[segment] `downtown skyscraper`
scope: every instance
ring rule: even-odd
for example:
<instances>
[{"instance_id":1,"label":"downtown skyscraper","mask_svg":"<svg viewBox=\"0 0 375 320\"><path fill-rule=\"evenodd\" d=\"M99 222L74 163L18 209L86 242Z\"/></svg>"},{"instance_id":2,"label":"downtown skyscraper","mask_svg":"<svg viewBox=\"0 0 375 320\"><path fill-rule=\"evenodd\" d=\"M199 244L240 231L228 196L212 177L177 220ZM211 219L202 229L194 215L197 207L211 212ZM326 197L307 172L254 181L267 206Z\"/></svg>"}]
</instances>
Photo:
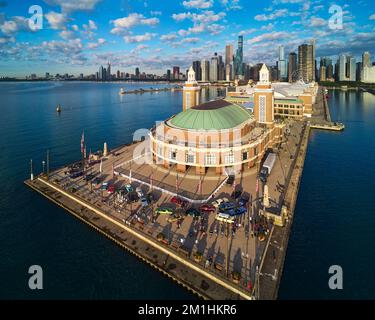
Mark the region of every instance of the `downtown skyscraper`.
<instances>
[{"instance_id":1,"label":"downtown skyscraper","mask_svg":"<svg viewBox=\"0 0 375 320\"><path fill-rule=\"evenodd\" d=\"M238 47L236 52L235 61L235 77L238 79L242 79L244 78L243 59L243 37L241 34L238 38Z\"/></svg>"},{"instance_id":2,"label":"downtown skyscraper","mask_svg":"<svg viewBox=\"0 0 375 320\"><path fill-rule=\"evenodd\" d=\"M298 68L297 59L297 55L295 52L291 52L289 55L288 72L288 81L291 83L297 81L298 79L297 74L298 76Z\"/></svg>"},{"instance_id":3,"label":"downtown skyscraper","mask_svg":"<svg viewBox=\"0 0 375 320\"><path fill-rule=\"evenodd\" d=\"M278 69L279 80L282 81L286 81L287 79L287 62L285 59L285 53L284 46L280 46L279 49Z\"/></svg>"},{"instance_id":4,"label":"downtown skyscraper","mask_svg":"<svg viewBox=\"0 0 375 320\"><path fill-rule=\"evenodd\" d=\"M299 78L303 80L303 81L307 83L315 81L315 46L314 44L308 45L310 44L303 44L298 47L298 68Z\"/></svg>"},{"instance_id":5,"label":"downtown skyscraper","mask_svg":"<svg viewBox=\"0 0 375 320\"><path fill-rule=\"evenodd\" d=\"M233 62L234 58L233 53L234 52L233 45L226 45L225 52L225 79L226 81L230 81L233 80Z\"/></svg>"}]
</instances>

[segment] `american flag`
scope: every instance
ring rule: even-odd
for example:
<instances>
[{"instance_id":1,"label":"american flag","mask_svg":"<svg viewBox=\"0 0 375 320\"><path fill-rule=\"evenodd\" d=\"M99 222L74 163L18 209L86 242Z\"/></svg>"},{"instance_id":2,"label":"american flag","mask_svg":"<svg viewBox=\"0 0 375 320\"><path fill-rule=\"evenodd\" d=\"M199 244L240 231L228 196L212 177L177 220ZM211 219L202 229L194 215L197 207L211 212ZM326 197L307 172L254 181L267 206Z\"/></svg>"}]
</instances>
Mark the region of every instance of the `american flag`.
<instances>
[{"instance_id":1,"label":"american flag","mask_svg":"<svg viewBox=\"0 0 375 320\"><path fill-rule=\"evenodd\" d=\"M85 143L84 135L84 131L83 131L81 139L81 151L83 155L85 151L84 141Z\"/></svg>"}]
</instances>

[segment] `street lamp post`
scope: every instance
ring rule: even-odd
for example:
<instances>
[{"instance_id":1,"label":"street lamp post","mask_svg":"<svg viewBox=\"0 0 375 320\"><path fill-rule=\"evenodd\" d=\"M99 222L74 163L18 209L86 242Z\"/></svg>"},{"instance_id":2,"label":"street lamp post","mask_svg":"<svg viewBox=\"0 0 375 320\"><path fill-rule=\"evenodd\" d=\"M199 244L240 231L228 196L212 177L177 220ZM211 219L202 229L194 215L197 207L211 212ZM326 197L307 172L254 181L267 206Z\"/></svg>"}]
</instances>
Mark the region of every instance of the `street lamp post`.
<instances>
[{"instance_id":1,"label":"street lamp post","mask_svg":"<svg viewBox=\"0 0 375 320\"><path fill-rule=\"evenodd\" d=\"M46 163L43 159L42 164L42 173L44 176L45 172L45 165Z\"/></svg>"}]
</instances>

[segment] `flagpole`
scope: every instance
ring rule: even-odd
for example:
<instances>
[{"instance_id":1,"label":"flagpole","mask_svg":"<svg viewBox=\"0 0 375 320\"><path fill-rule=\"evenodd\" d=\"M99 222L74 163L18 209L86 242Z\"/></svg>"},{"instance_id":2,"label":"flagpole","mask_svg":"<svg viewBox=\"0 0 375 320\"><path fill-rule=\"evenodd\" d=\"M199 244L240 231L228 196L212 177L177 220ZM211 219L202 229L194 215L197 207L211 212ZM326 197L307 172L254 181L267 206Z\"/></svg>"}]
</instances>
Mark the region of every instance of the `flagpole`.
<instances>
[{"instance_id":1,"label":"flagpole","mask_svg":"<svg viewBox=\"0 0 375 320\"><path fill-rule=\"evenodd\" d=\"M49 167L50 163L49 158L49 150L47 150L47 181L49 178Z\"/></svg>"}]
</instances>

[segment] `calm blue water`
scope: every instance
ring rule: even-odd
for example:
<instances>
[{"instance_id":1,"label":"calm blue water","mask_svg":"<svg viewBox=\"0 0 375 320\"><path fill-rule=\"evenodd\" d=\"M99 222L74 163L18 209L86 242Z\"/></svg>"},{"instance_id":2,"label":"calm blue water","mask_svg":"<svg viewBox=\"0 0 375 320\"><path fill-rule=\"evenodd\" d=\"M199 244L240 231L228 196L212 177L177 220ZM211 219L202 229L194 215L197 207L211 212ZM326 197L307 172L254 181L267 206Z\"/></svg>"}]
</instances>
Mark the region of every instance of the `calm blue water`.
<instances>
[{"instance_id":1,"label":"calm blue water","mask_svg":"<svg viewBox=\"0 0 375 320\"><path fill-rule=\"evenodd\" d=\"M0 268L0 298L62 298L139 299L143 298L174 299L195 298L183 289L75 219L59 208L23 185L23 180L29 177L29 158L34 159L34 169L40 171L46 150L50 150L52 167L80 159L80 140L83 129L89 149L97 150L106 140L111 148L131 141L135 129L151 127L156 122L182 110L181 92L148 93L141 95L119 96L119 88L158 86L154 84L64 83L0 83L0 90ZM333 118L344 121L348 129L342 134L314 132L311 137L280 293L280 298L375 298L372 288L375 284L371 273L375 266L373 243L374 210L371 205L374 178L375 95L337 92L330 100ZM328 266L339 263L344 269L344 291L340 293L327 290ZM28 267L35 263L44 268L44 290L36 292L28 290ZM61 115L56 114L55 107L59 102L63 107Z\"/></svg>"},{"instance_id":2,"label":"calm blue water","mask_svg":"<svg viewBox=\"0 0 375 320\"><path fill-rule=\"evenodd\" d=\"M339 120L345 123L347 129L342 133L312 131L297 204L292 232L287 253L285 268L281 284L279 297L283 299L299 298L340 299L375 299L375 278L373 274L375 267L375 212L374 208L375 164L375 96L368 93L346 92L331 92L329 101L332 119ZM328 289L328 268L332 265L340 265L343 269L343 291Z\"/></svg>"}]
</instances>

